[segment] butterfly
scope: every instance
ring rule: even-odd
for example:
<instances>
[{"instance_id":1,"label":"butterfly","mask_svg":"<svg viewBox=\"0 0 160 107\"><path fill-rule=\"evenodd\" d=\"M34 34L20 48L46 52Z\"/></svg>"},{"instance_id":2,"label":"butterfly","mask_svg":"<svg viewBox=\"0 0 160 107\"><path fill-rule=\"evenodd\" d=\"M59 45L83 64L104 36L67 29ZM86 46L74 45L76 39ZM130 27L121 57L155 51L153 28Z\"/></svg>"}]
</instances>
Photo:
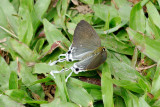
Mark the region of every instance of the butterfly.
<instances>
[{"instance_id":1,"label":"butterfly","mask_svg":"<svg viewBox=\"0 0 160 107\"><path fill-rule=\"evenodd\" d=\"M55 71L53 70L49 73L52 75L55 73L59 73L65 71L67 71L71 69L72 71L68 76L66 79L66 82L73 72L76 74L79 74L77 73L82 72L96 69L98 67L103 63L104 63L107 58L107 53L105 47L101 46L101 42L100 38L97 34L96 32L89 23L83 20L81 20L77 25L75 29L73 37L73 41L67 53L63 54L60 55L58 60L48 64L51 65L51 66L59 62L68 61L76 61L78 62L74 63L72 67L68 69L67 68L63 69L60 71ZM66 57L62 59L59 58L62 56Z\"/></svg>"}]
</instances>

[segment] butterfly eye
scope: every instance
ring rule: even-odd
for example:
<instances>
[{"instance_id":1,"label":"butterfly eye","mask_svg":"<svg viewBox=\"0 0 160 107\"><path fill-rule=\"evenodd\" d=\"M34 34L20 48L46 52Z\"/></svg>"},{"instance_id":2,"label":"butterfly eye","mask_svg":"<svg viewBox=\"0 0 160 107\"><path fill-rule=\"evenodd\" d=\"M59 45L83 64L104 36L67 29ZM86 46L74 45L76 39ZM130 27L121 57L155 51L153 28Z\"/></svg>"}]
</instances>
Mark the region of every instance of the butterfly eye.
<instances>
[{"instance_id":1,"label":"butterfly eye","mask_svg":"<svg viewBox=\"0 0 160 107\"><path fill-rule=\"evenodd\" d=\"M73 60L69 59L70 62Z\"/></svg>"},{"instance_id":2,"label":"butterfly eye","mask_svg":"<svg viewBox=\"0 0 160 107\"><path fill-rule=\"evenodd\" d=\"M103 51L105 51L105 48L103 48Z\"/></svg>"}]
</instances>

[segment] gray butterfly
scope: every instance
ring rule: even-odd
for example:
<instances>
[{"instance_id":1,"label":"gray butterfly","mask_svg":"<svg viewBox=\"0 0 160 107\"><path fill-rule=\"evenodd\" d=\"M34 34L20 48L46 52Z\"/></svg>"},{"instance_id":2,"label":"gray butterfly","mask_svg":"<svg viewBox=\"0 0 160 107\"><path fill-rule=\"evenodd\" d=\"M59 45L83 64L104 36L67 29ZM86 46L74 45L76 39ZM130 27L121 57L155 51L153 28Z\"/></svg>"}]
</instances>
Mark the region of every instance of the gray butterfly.
<instances>
[{"instance_id":1,"label":"gray butterfly","mask_svg":"<svg viewBox=\"0 0 160 107\"><path fill-rule=\"evenodd\" d=\"M60 55L59 59L58 60L53 62L48 65L52 65L55 64L58 62L62 62L66 60L67 61L79 61L75 63L74 64L71 68L68 69L64 69L59 72L60 71L51 71L52 76L55 73L59 73L64 71L68 71L69 69L73 70L72 71L68 76L66 79L66 82L69 77L70 77L73 72L77 74L80 72L91 70L95 69L103 63L104 63L107 57L107 53L104 47L101 46L101 41L99 37L95 31L89 23L83 20L81 20L77 25L75 30L73 38L73 42L69 49L67 53L65 54ZM61 55L62 56L66 57L64 59L60 59Z\"/></svg>"}]
</instances>

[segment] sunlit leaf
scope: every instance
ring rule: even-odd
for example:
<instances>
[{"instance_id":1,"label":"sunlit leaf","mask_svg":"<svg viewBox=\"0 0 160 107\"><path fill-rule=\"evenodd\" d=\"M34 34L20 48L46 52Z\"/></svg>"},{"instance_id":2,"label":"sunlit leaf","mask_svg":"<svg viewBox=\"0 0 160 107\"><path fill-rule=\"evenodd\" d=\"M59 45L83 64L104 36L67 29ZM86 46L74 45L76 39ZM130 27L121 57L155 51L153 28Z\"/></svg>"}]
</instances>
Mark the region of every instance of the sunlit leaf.
<instances>
[{"instance_id":1,"label":"sunlit leaf","mask_svg":"<svg viewBox=\"0 0 160 107\"><path fill-rule=\"evenodd\" d=\"M160 16L155 6L150 2L148 2L146 6L147 6L147 11L149 16L155 25L157 25L160 29Z\"/></svg>"},{"instance_id":2,"label":"sunlit leaf","mask_svg":"<svg viewBox=\"0 0 160 107\"><path fill-rule=\"evenodd\" d=\"M2 107L9 107L13 106L18 107L23 107L23 105L19 103L16 101L15 101L6 95L1 95L0 98L0 103Z\"/></svg>"},{"instance_id":3,"label":"sunlit leaf","mask_svg":"<svg viewBox=\"0 0 160 107\"><path fill-rule=\"evenodd\" d=\"M107 79L110 78L111 78L111 73L109 65L106 63L104 63L102 73L101 83L102 87L101 85L102 91L102 95L104 106L109 107L114 107L113 102L113 85L111 81Z\"/></svg>"},{"instance_id":4,"label":"sunlit leaf","mask_svg":"<svg viewBox=\"0 0 160 107\"><path fill-rule=\"evenodd\" d=\"M82 106L86 106L90 107L93 106L93 99L91 95L87 93L87 91L83 88L79 86L76 84L71 84L68 80L67 87L69 95L69 97L71 100L72 101L77 104Z\"/></svg>"},{"instance_id":5,"label":"sunlit leaf","mask_svg":"<svg viewBox=\"0 0 160 107\"><path fill-rule=\"evenodd\" d=\"M0 79L1 77L0 82L0 90L3 91L9 89L9 82L10 74L11 74L9 66L7 64L4 59L0 56Z\"/></svg>"},{"instance_id":6,"label":"sunlit leaf","mask_svg":"<svg viewBox=\"0 0 160 107\"><path fill-rule=\"evenodd\" d=\"M61 41L63 44L64 42L64 46L65 44L68 48L70 45L70 43L67 39L61 32L61 31L56 28L54 27L56 26L54 26L49 22L45 19L43 21L45 34L46 34L47 41L51 44L56 43L54 42Z\"/></svg>"},{"instance_id":7,"label":"sunlit leaf","mask_svg":"<svg viewBox=\"0 0 160 107\"><path fill-rule=\"evenodd\" d=\"M41 107L54 107L52 106L57 107L79 107L79 106L73 103L61 101L59 98L57 98L55 99L51 102L47 104L41 104Z\"/></svg>"},{"instance_id":8,"label":"sunlit leaf","mask_svg":"<svg viewBox=\"0 0 160 107\"><path fill-rule=\"evenodd\" d=\"M160 55L159 57L160 50L160 46L159 48L160 42L156 41L151 39L145 35L141 33L139 33L129 28L127 28L127 31L129 35L130 39L139 50L153 60L157 62L160 60Z\"/></svg>"},{"instance_id":9,"label":"sunlit leaf","mask_svg":"<svg viewBox=\"0 0 160 107\"><path fill-rule=\"evenodd\" d=\"M21 64L20 78L22 78L22 81L24 84L26 86L34 93L38 95L40 99L44 99L44 93L42 88L40 84L37 84L30 86L33 82L37 81L37 76L32 74L32 68L25 66L27 65Z\"/></svg>"},{"instance_id":10,"label":"sunlit leaf","mask_svg":"<svg viewBox=\"0 0 160 107\"><path fill-rule=\"evenodd\" d=\"M24 58L25 61L36 61L39 55L38 54L33 52L28 46L14 39L11 38L9 39L10 45L9 44L10 48L11 48L16 52L23 58Z\"/></svg>"},{"instance_id":11,"label":"sunlit leaf","mask_svg":"<svg viewBox=\"0 0 160 107\"><path fill-rule=\"evenodd\" d=\"M9 89L18 89L18 78L17 73L16 73L12 71L10 75L9 82Z\"/></svg>"},{"instance_id":12,"label":"sunlit leaf","mask_svg":"<svg viewBox=\"0 0 160 107\"><path fill-rule=\"evenodd\" d=\"M145 18L143 10L143 8L142 8L140 3L137 3L132 9L130 15L130 20L129 24L130 28L132 28L134 30L139 31L143 33L144 33L145 29Z\"/></svg>"}]
</instances>

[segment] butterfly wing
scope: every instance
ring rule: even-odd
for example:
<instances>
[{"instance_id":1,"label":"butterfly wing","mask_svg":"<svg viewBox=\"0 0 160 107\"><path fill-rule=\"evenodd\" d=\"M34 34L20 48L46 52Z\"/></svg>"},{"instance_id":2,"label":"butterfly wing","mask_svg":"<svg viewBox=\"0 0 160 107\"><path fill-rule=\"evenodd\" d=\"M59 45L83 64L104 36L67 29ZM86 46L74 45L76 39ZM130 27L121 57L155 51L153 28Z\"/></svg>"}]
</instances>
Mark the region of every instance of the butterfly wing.
<instances>
[{"instance_id":1,"label":"butterfly wing","mask_svg":"<svg viewBox=\"0 0 160 107\"><path fill-rule=\"evenodd\" d=\"M72 53L72 59L82 60L81 59L82 57L87 54L93 51L99 47L101 46L101 42L99 37L95 31L89 23L83 20L78 23L74 33L73 42L71 47Z\"/></svg>"},{"instance_id":2,"label":"butterfly wing","mask_svg":"<svg viewBox=\"0 0 160 107\"><path fill-rule=\"evenodd\" d=\"M79 62L75 63L75 65L78 69L79 67L81 71L83 71L91 70L95 69L103 63L104 63L107 57L107 52L105 50L101 50L101 52L97 54L96 54L93 56L87 58Z\"/></svg>"}]
</instances>

